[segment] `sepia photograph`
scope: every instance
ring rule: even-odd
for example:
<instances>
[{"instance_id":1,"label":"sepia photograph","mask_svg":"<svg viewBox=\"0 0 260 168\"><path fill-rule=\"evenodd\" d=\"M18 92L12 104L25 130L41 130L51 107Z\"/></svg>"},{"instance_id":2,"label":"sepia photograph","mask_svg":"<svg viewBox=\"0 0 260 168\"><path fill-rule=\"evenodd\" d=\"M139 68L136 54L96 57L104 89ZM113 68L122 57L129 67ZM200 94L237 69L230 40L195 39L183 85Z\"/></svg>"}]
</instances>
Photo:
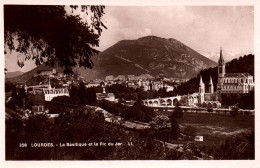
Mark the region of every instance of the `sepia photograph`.
<instances>
[{"instance_id":1,"label":"sepia photograph","mask_svg":"<svg viewBox=\"0 0 260 168\"><path fill-rule=\"evenodd\" d=\"M4 129L5 149L4 156L6 161L47 161L52 160L69 161L163 160L255 160L255 70L254 29L255 7L248 5L219 5L197 6L187 5L155 6L151 5L139 6L101 5L91 4L73 5L11 4L5 3L3 7L4 77L4 95L5 123Z\"/></svg>"}]
</instances>

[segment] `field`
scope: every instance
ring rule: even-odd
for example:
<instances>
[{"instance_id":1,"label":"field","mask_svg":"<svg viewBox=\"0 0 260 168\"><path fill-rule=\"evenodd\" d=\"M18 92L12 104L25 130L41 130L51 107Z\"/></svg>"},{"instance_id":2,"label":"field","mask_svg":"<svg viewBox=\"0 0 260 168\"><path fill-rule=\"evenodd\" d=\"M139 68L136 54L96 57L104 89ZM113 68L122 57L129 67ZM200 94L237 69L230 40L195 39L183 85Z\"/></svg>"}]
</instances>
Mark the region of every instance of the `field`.
<instances>
[{"instance_id":1,"label":"field","mask_svg":"<svg viewBox=\"0 0 260 168\"><path fill-rule=\"evenodd\" d=\"M203 136L203 145L208 146L217 145L223 140L227 137L245 131L249 129L254 129L254 116L241 115L234 117L233 117L228 114L218 114L202 113L184 113L184 114L183 118L178 118L177 120L179 124L181 129L183 130L188 127L192 130L194 130L194 134L196 135ZM171 113L169 112L157 112L161 114L170 115Z\"/></svg>"}]
</instances>

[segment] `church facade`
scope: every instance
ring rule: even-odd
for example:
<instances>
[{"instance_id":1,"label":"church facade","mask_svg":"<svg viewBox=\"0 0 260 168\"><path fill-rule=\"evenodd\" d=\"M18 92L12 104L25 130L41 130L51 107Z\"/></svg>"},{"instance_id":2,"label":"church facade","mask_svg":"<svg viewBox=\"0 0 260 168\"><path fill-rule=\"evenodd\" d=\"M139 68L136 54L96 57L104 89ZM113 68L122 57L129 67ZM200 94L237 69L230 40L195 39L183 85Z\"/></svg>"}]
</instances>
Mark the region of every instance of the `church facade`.
<instances>
[{"instance_id":1,"label":"church facade","mask_svg":"<svg viewBox=\"0 0 260 168\"><path fill-rule=\"evenodd\" d=\"M200 106L212 108L216 108L221 107L221 103L219 101L219 97L217 92L214 92L214 87L211 76L210 78L209 85L209 91L207 94L205 91L205 85L202 79L202 77L200 77L199 90L199 91L200 92L191 94L194 96L189 96L188 94L188 106Z\"/></svg>"},{"instance_id":2,"label":"church facade","mask_svg":"<svg viewBox=\"0 0 260 168\"><path fill-rule=\"evenodd\" d=\"M217 91L219 94L238 93L248 93L252 90L254 89L254 81L253 76L248 73L226 73L225 64L225 62L222 53L222 48L220 51L220 57L218 63L218 78Z\"/></svg>"}]
</instances>

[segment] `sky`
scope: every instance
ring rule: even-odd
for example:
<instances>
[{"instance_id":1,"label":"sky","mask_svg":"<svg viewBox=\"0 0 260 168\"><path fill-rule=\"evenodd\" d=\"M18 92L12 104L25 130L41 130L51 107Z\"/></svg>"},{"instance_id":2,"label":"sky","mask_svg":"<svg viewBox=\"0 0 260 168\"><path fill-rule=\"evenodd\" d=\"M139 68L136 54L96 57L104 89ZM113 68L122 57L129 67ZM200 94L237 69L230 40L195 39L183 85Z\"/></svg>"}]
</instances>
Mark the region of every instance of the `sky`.
<instances>
[{"instance_id":1,"label":"sky","mask_svg":"<svg viewBox=\"0 0 260 168\"><path fill-rule=\"evenodd\" d=\"M222 47L223 51L231 54L224 55L225 60L229 60L233 59L234 55L233 53L245 54L254 53L254 8L251 6L172 6L168 7L164 6L106 6L105 10L105 14L102 19L104 23L108 28L103 30L100 39L100 46L96 49L102 51L121 40L133 40L145 36L152 35L164 38L173 38L181 42L195 50L209 57L211 57L205 53L214 53L219 52L220 47ZM25 66L20 69L16 63L18 53L13 52L12 54L6 54L5 61L8 72L17 71L21 71L25 72L35 67L33 61L25 62Z\"/></svg>"}]
</instances>

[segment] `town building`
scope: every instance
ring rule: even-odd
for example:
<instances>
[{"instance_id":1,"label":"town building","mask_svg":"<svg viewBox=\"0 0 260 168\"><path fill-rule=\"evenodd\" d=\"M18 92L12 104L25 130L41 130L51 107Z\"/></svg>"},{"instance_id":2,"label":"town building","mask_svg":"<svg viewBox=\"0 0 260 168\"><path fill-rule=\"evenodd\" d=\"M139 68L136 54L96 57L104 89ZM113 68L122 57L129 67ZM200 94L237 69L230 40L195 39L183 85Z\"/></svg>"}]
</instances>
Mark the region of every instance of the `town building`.
<instances>
[{"instance_id":1,"label":"town building","mask_svg":"<svg viewBox=\"0 0 260 168\"><path fill-rule=\"evenodd\" d=\"M103 89L103 92L101 93L96 93L96 96L98 101L103 100L113 101L114 102L115 101L115 97L114 93L106 93L106 91L104 85L102 85Z\"/></svg>"},{"instance_id":2,"label":"town building","mask_svg":"<svg viewBox=\"0 0 260 168\"><path fill-rule=\"evenodd\" d=\"M207 94L205 91L205 85L203 81L202 76L200 78L199 88L199 92L197 92L190 94L181 96L180 101L187 106L201 106L211 108L216 108L221 107L221 103L219 101L219 97L217 92L214 92L214 88L211 76L210 75L209 87L209 91Z\"/></svg>"},{"instance_id":3,"label":"town building","mask_svg":"<svg viewBox=\"0 0 260 168\"><path fill-rule=\"evenodd\" d=\"M68 96L69 98L69 92L67 88L52 88L50 84L50 81L49 83L49 87L44 89L43 88L43 92L45 99L45 101L51 101L54 97L63 96Z\"/></svg>"},{"instance_id":4,"label":"town building","mask_svg":"<svg viewBox=\"0 0 260 168\"><path fill-rule=\"evenodd\" d=\"M32 114L33 115L37 115L47 113L46 108L45 110L45 106L41 105L37 106L32 106L32 112L31 110Z\"/></svg>"},{"instance_id":5,"label":"town building","mask_svg":"<svg viewBox=\"0 0 260 168\"><path fill-rule=\"evenodd\" d=\"M44 103L44 101L51 101L54 97L63 96L69 96L69 92L67 88L52 88L50 84L50 79L49 81L49 83L46 88L46 85L29 86L29 87L25 85L26 90L28 93L28 99L32 101L34 105L43 105Z\"/></svg>"}]
</instances>

